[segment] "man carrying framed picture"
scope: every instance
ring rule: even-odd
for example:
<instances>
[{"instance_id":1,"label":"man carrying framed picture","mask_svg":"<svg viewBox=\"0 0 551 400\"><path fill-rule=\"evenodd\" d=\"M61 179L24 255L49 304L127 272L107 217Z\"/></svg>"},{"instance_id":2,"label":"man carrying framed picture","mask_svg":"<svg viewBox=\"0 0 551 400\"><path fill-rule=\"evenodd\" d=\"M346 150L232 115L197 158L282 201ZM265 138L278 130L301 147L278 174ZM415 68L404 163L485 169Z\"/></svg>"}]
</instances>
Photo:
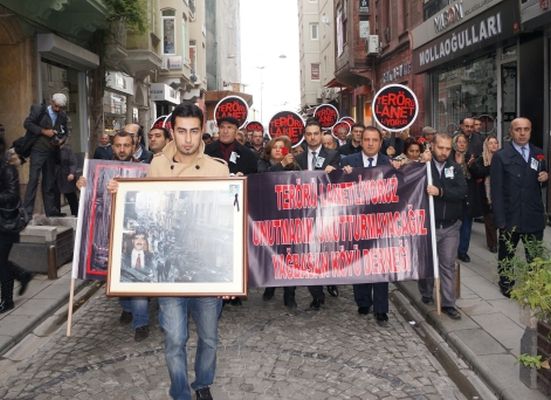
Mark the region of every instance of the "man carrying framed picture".
<instances>
[{"instance_id":1,"label":"man carrying framed picture","mask_svg":"<svg viewBox=\"0 0 551 400\"><path fill-rule=\"evenodd\" d=\"M216 297L159 297L159 321L165 336L165 357L171 381L170 394L174 400L192 400L190 388L195 391L197 400L212 399L209 387L214 382L218 336L218 321L222 306L222 298ZM174 109L171 116L172 133L174 140L165 147L162 152L155 155L149 170L148 177L161 178L190 177L229 177L229 169L224 161L204 154L204 144L202 140L203 114L200 108L190 103L182 103ZM195 360L195 381L189 384L187 372L187 362L186 345L188 337L188 314L192 317L197 327L198 342ZM113 193L117 191L118 183L112 180L107 187Z\"/></svg>"}]
</instances>

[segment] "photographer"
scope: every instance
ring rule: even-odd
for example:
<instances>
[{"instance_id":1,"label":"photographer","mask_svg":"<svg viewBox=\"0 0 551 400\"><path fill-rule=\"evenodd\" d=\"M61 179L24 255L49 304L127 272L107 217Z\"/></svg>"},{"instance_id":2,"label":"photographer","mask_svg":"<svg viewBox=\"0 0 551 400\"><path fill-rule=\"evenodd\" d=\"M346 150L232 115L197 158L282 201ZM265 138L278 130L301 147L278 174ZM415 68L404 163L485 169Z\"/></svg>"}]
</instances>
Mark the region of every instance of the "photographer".
<instances>
[{"instance_id":1,"label":"photographer","mask_svg":"<svg viewBox=\"0 0 551 400\"><path fill-rule=\"evenodd\" d=\"M62 216L56 198L58 194L56 187L56 162L59 156L59 148L69 135L68 125L68 118L64 110L67 103L67 95L60 93L54 93L49 106L36 104L31 106L30 113L24 122L25 129L37 137L32 146L30 157L30 166L29 179L24 201L24 207L30 218L33 214L36 192L41 172L42 174L42 193L45 213L47 217Z\"/></svg>"}]
</instances>

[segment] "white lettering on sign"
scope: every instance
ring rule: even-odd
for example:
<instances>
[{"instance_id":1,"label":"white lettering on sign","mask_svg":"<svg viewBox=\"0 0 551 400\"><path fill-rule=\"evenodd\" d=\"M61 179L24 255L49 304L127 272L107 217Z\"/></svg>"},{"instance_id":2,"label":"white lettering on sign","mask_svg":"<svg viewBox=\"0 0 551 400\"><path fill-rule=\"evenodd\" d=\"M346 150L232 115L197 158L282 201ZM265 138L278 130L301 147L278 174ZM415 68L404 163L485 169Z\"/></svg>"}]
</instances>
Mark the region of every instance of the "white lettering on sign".
<instances>
[{"instance_id":1,"label":"white lettering on sign","mask_svg":"<svg viewBox=\"0 0 551 400\"><path fill-rule=\"evenodd\" d=\"M501 16L501 12L482 20L479 24L471 26L457 33L452 34L452 36L441 42L419 53L419 65L422 66L448 56L456 52L467 48L478 43L492 38L502 33Z\"/></svg>"},{"instance_id":2,"label":"white lettering on sign","mask_svg":"<svg viewBox=\"0 0 551 400\"><path fill-rule=\"evenodd\" d=\"M411 73L411 63L403 63L383 73L382 80L383 84L398 80Z\"/></svg>"}]
</instances>

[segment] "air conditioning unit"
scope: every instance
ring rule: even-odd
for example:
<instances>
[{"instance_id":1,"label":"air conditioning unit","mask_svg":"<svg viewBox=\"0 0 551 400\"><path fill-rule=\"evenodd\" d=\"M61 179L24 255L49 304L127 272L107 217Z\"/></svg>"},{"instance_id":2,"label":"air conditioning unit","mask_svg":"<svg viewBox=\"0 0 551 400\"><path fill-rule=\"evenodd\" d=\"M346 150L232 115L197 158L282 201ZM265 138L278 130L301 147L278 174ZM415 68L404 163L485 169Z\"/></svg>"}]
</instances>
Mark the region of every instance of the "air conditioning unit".
<instances>
[{"instance_id":1,"label":"air conditioning unit","mask_svg":"<svg viewBox=\"0 0 551 400\"><path fill-rule=\"evenodd\" d=\"M369 35L366 39L366 51L368 55L378 55L380 52L380 45L379 36L377 35Z\"/></svg>"}]
</instances>

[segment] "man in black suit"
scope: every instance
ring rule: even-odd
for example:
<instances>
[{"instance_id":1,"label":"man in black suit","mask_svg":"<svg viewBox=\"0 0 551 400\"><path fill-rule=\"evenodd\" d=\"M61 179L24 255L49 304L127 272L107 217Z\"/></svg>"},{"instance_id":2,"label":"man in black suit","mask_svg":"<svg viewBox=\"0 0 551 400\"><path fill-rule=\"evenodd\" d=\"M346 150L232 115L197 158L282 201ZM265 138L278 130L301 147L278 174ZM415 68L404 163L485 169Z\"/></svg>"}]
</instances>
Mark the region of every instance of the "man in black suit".
<instances>
[{"instance_id":1,"label":"man in black suit","mask_svg":"<svg viewBox=\"0 0 551 400\"><path fill-rule=\"evenodd\" d=\"M64 110L68 99L64 93L55 93L52 97L50 105L35 104L31 106L30 113L24 122L24 128L38 137L32 147L30 157L29 179L23 205L29 216L33 214L36 193L39 180L42 174L42 193L45 213L47 217L62 216L55 197L60 195L56 188L56 161L58 157L59 147L69 135L68 125L68 118Z\"/></svg>"},{"instance_id":2,"label":"man in black suit","mask_svg":"<svg viewBox=\"0 0 551 400\"><path fill-rule=\"evenodd\" d=\"M246 175L257 172L257 158L253 151L245 146L239 143L236 139L239 123L236 119L230 116L225 117L217 120L219 139L206 146L205 151L207 155L225 160L227 163L231 174L238 176ZM241 305L241 299L237 298L228 301L233 305Z\"/></svg>"},{"instance_id":3,"label":"man in black suit","mask_svg":"<svg viewBox=\"0 0 551 400\"><path fill-rule=\"evenodd\" d=\"M362 149L361 145L362 137L363 132L365 128L363 124L357 123L352 126L352 132L350 140L346 144L339 147L338 151L342 157L356 153L360 153Z\"/></svg>"},{"instance_id":4,"label":"man in black suit","mask_svg":"<svg viewBox=\"0 0 551 400\"><path fill-rule=\"evenodd\" d=\"M345 157L341 161L341 165L345 173L351 173L353 167L366 168L370 168L383 165L390 165L390 159L385 155L380 152L383 141L383 136L381 131L377 128L373 126L367 126L363 132L361 143L362 151ZM388 282L383 283L363 284L353 285L354 297L358 307L358 313L363 315L368 314L372 305L375 317L378 324L383 326L387 324L389 304L388 299Z\"/></svg>"},{"instance_id":5,"label":"man in black suit","mask_svg":"<svg viewBox=\"0 0 551 400\"><path fill-rule=\"evenodd\" d=\"M513 257L519 238L525 244L530 241L542 241L545 224L545 210L542 199L542 187L548 180L543 150L529 143L531 134L532 125L530 120L526 118L516 118L511 122L510 131L512 141L504 144L503 148L492 157L490 181L491 187L491 197L495 223L499 230L498 257L499 286L503 295L509 298L511 289L514 283L507 278L506 273L510 267L507 263ZM529 261L534 255L527 252L526 256Z\"/></svg>"},{"instance_id":6,"label":"man in black suit","mask_svg":"<svg viewBox=\"0 0 551 400\"><path fill-rule=\"evenodd\" d=\"M337 169L339 165L340 154L335 150L330 150L323 147L322 142L321 124L315 118L311 118L306 121L304 136L307 146L306 150L297 156L296 160L302 170L322 170L329 173ZM308 288L313 298L309 308L318 311L325 300L325 297L322 286L309 286ZM336 286L328 286L328 293L334 297L338 297L338 290Z\"/></svg>"},{"instance_id":7,"label":"man in black suit","mask_svg":"<svg viewBox=\"0 0 551 400\"><path fill-rule=\"evenodd\" d=\"M219 139L205 147L205 154L210 156L223 159L227 162L231 173L240 176L246 175L257 172L257 159L253 151L236 141L236 137L239 123L234 117L225 117L217 121L219 129Z\"/></svg>"}]
</instances>

